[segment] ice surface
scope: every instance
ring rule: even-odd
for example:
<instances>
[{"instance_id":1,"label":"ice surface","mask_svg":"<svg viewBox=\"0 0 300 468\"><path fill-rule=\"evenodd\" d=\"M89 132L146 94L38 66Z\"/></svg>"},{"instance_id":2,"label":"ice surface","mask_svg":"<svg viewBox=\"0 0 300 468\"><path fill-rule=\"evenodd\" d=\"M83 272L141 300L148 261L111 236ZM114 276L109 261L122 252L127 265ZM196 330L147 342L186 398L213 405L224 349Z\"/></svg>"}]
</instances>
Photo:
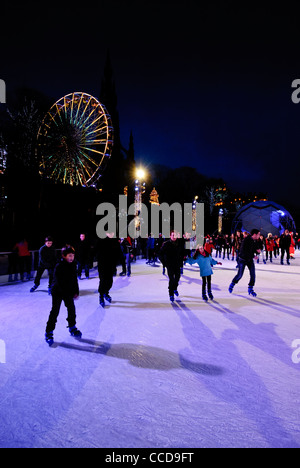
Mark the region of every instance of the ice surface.
<instances>
[{"instance_id":1,"label":"ice surface","mask_svg":"<svg viewBox=\"0 0 300 468\"><path fill-rule=\"evenodd\" d=\"M111 292L113 302L104 309L98 306L98 277L80 281L80 299L76 302L78 326L84 335L80 341L70 337L66 325L66 309L62 307L55 332L55 345L50 349L44 340L44 331L51 305L51 298L47 293L47 278L35 293L29 293L31 282L0 286L0 447L153 447L166 448L225 447L300 447L300 362L292 358L298 352L291 344L300 338L300 255L298 251L290 266L281 266L276 259L273 264L257 265L256 299L247 296L248 270L230 296L228 286L236 272L235 262L223 260L223 265L215 267L212 281L215 300L204 303L201 297L201 281L197 267L186 266L179 288L180 298L173 305L169 303L166 278L162 274L162 268L145 265L144 260L132 265L132 277L116 277Z\"/></svg>"}]
</instances>

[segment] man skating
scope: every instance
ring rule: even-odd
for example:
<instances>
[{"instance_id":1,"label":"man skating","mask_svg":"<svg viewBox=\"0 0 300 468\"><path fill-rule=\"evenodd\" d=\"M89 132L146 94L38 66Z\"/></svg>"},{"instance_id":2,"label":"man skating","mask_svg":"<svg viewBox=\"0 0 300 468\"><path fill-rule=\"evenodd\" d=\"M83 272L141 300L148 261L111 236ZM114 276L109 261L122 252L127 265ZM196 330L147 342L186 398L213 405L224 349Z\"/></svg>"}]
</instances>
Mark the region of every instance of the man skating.
<instances>
[{"instance_id":1,"label":"man skating","mask_svg":"<svg viewBox=\"0 0 300 468\"><path fill-rule=\"evenodd\" d=\"M260 236L260 231L257 229L252 229L250 235L243 239L240 248L239 252L238 267L238 273L233 279L229 287L229 292L232 293L234 286L239 282L243 275L246 266L248 267L250 274L250 279L248 287L248 294L254 296L255 298L257 294L254 292L253 288L255 284L255 267L253 259L261 252L257 247L257 242Z\"/></svg>"},{"instance_id":2,"label":"man skating","mask_svg":"<svg viewBox=\"0 0 300 468\"><path fill-rule=\"evenodd\" d=\"M161 262L167 269L169 280L169 293L170 301L173 302L174 300L174 293L177 297L179 295L178 290L178 285L180 277L180 271L183 259L183 254L181 245L178 241L178 233L175 231L171 231L170 236L170 240L164 242L160 251L159 257Z\"/></svg>"}]
</instances>

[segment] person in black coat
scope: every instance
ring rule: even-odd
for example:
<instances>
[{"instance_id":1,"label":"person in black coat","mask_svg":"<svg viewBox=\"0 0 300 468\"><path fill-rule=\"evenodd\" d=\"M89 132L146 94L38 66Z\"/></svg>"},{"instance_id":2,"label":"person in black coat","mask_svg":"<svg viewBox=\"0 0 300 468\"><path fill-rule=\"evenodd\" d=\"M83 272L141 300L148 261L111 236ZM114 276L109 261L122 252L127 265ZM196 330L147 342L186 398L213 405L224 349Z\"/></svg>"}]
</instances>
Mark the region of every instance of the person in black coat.
<instances>
[{"instance_id":1,"label":"person in black coat","mask_svg":"<svg viewBox=\"0 0 300 468\"><path fill-rule=\"evenodd\" d=\"M78 278L81 279L82 270L84 269L86 278L89 279L90 253L90 247L89 242L88 242L84 233L80 234L80 240L77 245L76 248L76 256L78 268Z\"/></svg>"},{"instance_id":2,"label":"person in black coat","mask_svg":"<svg viewBox=\"0 0 300 468\"><path fill-rule=\"evenodd\" d=\"M281 234L279 244L281 251L281 262L282 266L284 264L283 259L284 259L284 255L286 252L287 264L290 265L290 261L289 263L290 257L290 253L291 237L288 229L286 229L282 235Z\"/></svg>"},{"instance_id":3,"label":"person in black coat","mask_svg":"<svg viewBox=\"0 0 300 468\"><path fill-rule=\"evenodd\" d=\"M53 240L50 236L45 239L45 244L40 248L39 253L39 261L36 276L34 282L34 286L30 290L30 292L33 292L39 287L41 278L43 274L46 269L48 270L49 280L48 291L50 295L51 291L51 286L53 279L53 274L55 266L57 262L57 258L56 251L53 245Z\"/></svg>"},{"instance_id":4,"label":"person in black coat","mask_svg":"<svg viewBox=\"0 0 300 468\"><path fill-rule=\"evenodd\" d=\"M69 330L72 336L81 337L81 332L76 327L76 314L74 300L78 298L79 294L79 288L77 278L77 273L75 259L75 252L74 248L70 246L67 246L62 249L62 260L55 266L53 281L51 286L52 302L52 307L46 327L46 331L45 338L49 345L53 344L53 332L55 328L62 301L64 301L68 313L67 318Z\"/></svg>"},{"instance_id":5,"label":"person in black coat","mask_svg":"<svg viewBox=\"0 0 300 468\"><path fill-rule=\"evenodd\" d=\"M170 240L164 242L162 246L160 251L159 256L161 262L167 269L169 280L169 284L168 289L171 302L175 301L174 300L174 293L177 297L179 295L178 290L178 286L180 278L181 273L180 273L183 260L183 252L181 243L179 242L178 235L175 231L171 231L170 236Z\"/></svg>"},{"instance_id":6,"label":"person in black coat","mask_svg":"<svg viewBox=\"0 0 300 468\"><path fill-rule=\"evenodd\" d=\"M98 290L99 294L99 301L100 305L104 307L105 303L105 298L109 303L112 300L109 294L111 288L113 284L113 278L115 274L117 265L121 259L122 253L120 245L118 241L114 236L114 232L110 233L106 233L106 238L100 238L97 243L95 252L98 264L99 280L99 286Z\"/></svg>"},{"instance_id":7,"label":"person in black coat","mask_svg":"<svg viewBox=\"0 0 300 468\"><path fill-rule=\"evenodd\" d=\"M255 267L253 259L256 255L260 253L257 242L260 237L260 231L257 229L252 229L250 236L245 237L242 242L239 250L238 267L238 272L232 281L229 287L229 292L232 293L234 286L239 282L243 275L246 266L248 267L250 274L250 279L248 287L248 291L249 295L256 296L256 294L253 289L255 282Z\"/></svg>"}]
</instances>

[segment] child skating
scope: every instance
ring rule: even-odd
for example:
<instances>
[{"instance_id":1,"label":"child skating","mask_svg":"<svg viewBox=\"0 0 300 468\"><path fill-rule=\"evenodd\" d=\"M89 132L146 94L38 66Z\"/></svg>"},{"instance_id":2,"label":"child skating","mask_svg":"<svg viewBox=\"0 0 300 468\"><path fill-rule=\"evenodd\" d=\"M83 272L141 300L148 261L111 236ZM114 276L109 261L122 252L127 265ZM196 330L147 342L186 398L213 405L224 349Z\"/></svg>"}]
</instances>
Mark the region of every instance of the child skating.
<instances>
[{"instance_id":1,"label":"child skating","mask_svg":"<svg viewBox=\"0 0 300 468\"><path fill-rule=\"evenodd\" d=\"M187 258L187 263L192 264L190 265L197 263L199 267L200 271L200 275L202 278L202 297L204 301L208 301L208 296L212 301L214 298L212 293L211 284L211 276L213 272L212 266L217 264L222 266L222 263L215 260L209 254L202 246L197 246L196 252L192 258ZM207 295L206 292L206 287L207 289Z\"/></svg>"},{"instance_id":2,"label":"child skating","mask_svg":"<svg viewBox=\"0 0 300 468\"><path fill-rule=\"evenodd\" d=\"M81 338L82 334L76 327L76 312L74 303L74 299L77 299L79 295L79 290L75 259L75 252L74 248L70 246L67 246L62 249L62 259L56 266L54 272L54 277L51 290L52 298L52 307L46 327L45 338L50 347L54 342L53 335L62 302L63 300L68 313L67 318L69 331L71 335L77 338Z\"/></svg>"}]
</instances>

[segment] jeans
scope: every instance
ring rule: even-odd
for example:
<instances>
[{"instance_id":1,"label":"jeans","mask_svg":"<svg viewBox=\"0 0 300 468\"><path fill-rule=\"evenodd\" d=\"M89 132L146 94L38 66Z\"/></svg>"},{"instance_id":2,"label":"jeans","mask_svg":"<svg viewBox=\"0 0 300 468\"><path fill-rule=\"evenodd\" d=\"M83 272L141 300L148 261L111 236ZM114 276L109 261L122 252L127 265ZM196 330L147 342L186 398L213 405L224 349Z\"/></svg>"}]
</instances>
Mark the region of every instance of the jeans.
<instances>
[{"instance_id":1,"label":"jeans","mask_svg":"<svg viewBox=\"0 0 300 468\"><path fill-rule=\"evenodd\" d=\"M253 260L249 261L244 260L240 258L239 257L238 264L238 270L237 275L233 278L232 283L237 284L243 276L246 265L248 268L250 273L250 277L249 286L252 287L255 285L255 266Z\"/></svg>"}]
</instances>

